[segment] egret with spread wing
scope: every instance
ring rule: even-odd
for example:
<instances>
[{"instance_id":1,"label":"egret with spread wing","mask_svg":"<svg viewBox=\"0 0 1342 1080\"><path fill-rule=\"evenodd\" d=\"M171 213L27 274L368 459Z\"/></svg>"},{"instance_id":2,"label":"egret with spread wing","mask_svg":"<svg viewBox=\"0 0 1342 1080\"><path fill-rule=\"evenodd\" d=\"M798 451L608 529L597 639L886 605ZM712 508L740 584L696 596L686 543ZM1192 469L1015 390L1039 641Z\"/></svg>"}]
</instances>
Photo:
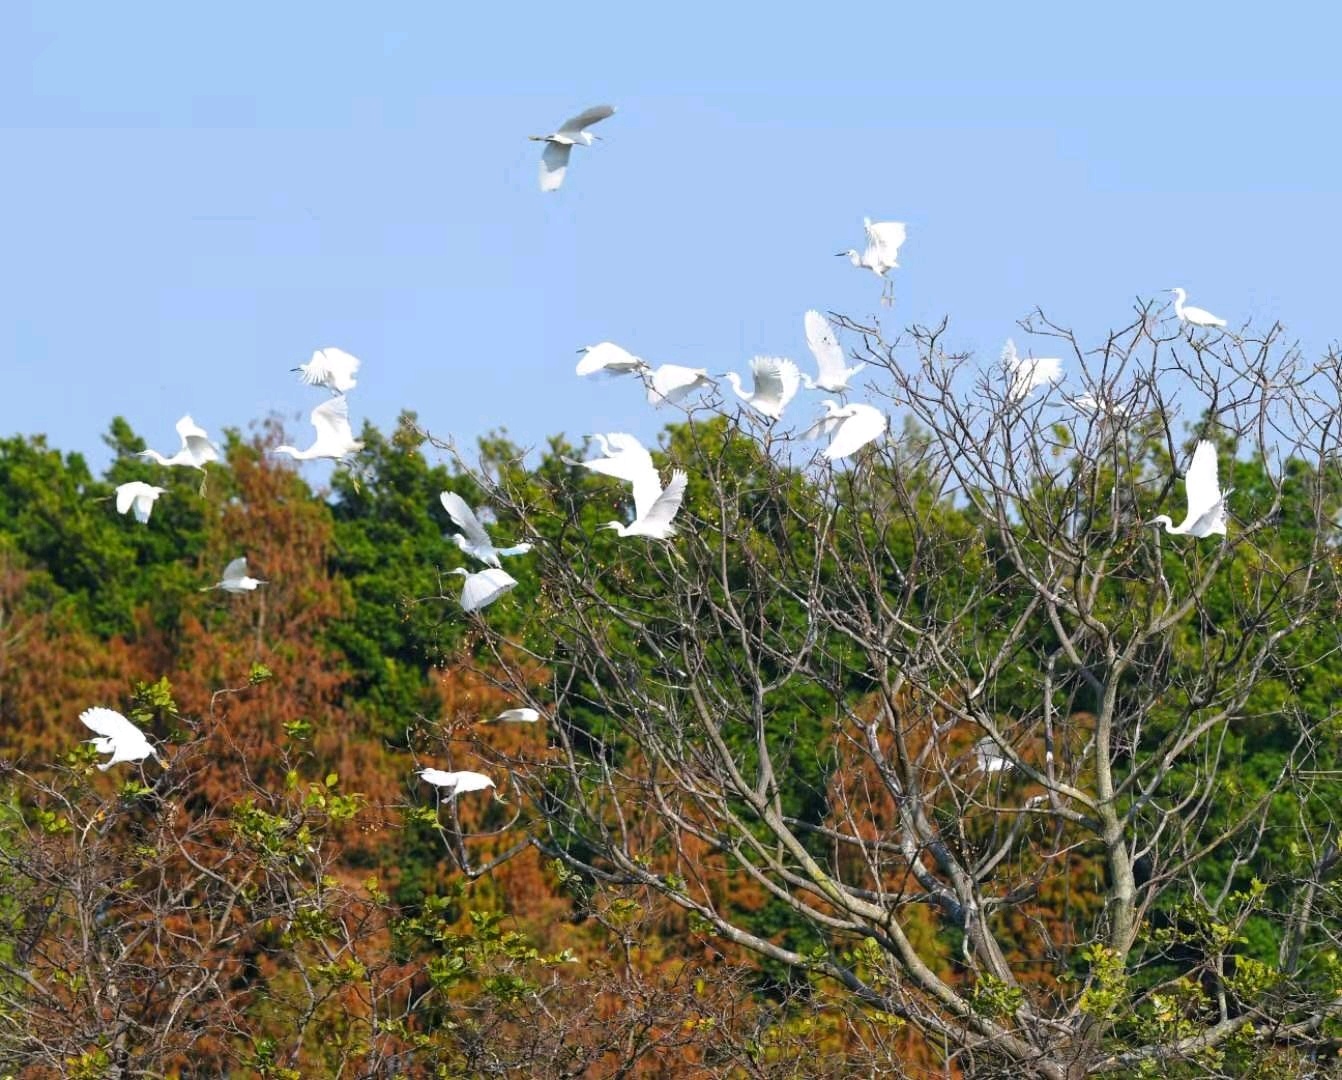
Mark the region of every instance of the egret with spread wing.
<instances>
[{"instance_id":1,"label":"egret with spread wing","mask_svg":"<svg viewBox=\"0 0 1342 1080\"><path fill-rule=\"evenodd\" d=\"M145 735L129 720L119 712L105 707L93 707L85 710L79 717L80 721L98 736L86 741L92 744L97 752L112 754L111 759L98 765L99 770L106 771L114 765L123 762L138 762L148 757L163 764Z\"/></svg>"},{"instance_id":2,"label":"egret with spread wing","mask_svg":"<svg viewBox=\"0 0 1342 1080\"><path fill-rule=\"evenodd\" d=\"M818 378L813 379L808 373L802 373L801 378L806 388L841 394L847 390L850 380L866 367L864 362L851 367L845 366L845 357L828 320L819 311L811 310L805 313L804 321L807 343L817 363L819 372Z\"/></svg>"},{"instance_id":3,"label":"egret with spread wing","mask_svg":"<svg viewBox=\"0 0 1342 1080\"><path fill-rule=\"evenodd\" d=\"M775 421L781 418L782 412L799 390L801 383L800 371L794 362L786 358L757 356L752 361L753 389L748 393L743 390L740 376L734 372L725 373L722 377L730 383L737 396L763 415Z\"/></svg>"},{"instance_id":4,"label":"egret with spread wing","mask_svg":"<svg viewBox=\"0 0 1342 1080\"><path fill-rule=\"evenodd\" d=\"M532 550L530 542L502 548L495 547L477 515L463 499L454 492L445 491L440 494L440 501L451 519L463 531L453 534L452 538L462 552L489 566L500 567L500 556L511 556L523 554Z\"/></svg>"},{"instance_id":5,"label":"egret with spread wing","mask_svg":"<svg viewBox=\"0 0 1342 1080\"><path fill-rule=\"evenodd\" d=\"M1187 514L1182 524L1176 527L1168 515L1157 515L1148 524L1163 525L1167 533L1175 535L1186 534L1201 538L1213 535L1226 535L1227 515L1226 501L1234 489L1229 489L1222 494L1219 486L1217 457L1214 445L1210 441L1202 440L1196 446L1191 463L1185 476L1185 486L1188 504Z\"/></svg>"},{"instance_id":6,"label":"egret with spread wing","mask_svg":"<svg viewBox=\"0 0 1342 1080\"><path fill-rule=\"evenodd\" d=\"M342 394L352 389L358 384L354 377L360 366L360 359L338 348L329 347L315 350L307 363L290 370L301 373L302 381L308 385L324 387L337 394Z\"/></svg>"},{"instance_id":7,"label":"egret with spread wing","mask_svg":"<svg viewBox=\"0 0 1342 1080\"><path fill-rule=\"evenodd\" d=\"M608 105L597 105L565 121L557 131L544 136L529 136L529 140L546 142L540 166L540 187L543 193L558 190L564 181L573 145L590 146L597 137L585 129L615 113L615 107Z\"/></svg>"},{"instance_id":8,"label":"egret with spread wing","mask_svg":"<svg viewBox=\"0 0 1342 1080\"><path fill-rule=\"evenodd\" d=\"M344 394L338 394L314 408L310 415L310 421L316 431L316 438L312 445L302 451L288 444L275 447L272 453L285 454L298 461L321 459L341 460L363 448L363 442L353 437L349 416L348 401Z\"/></svg>"}]
</instances>

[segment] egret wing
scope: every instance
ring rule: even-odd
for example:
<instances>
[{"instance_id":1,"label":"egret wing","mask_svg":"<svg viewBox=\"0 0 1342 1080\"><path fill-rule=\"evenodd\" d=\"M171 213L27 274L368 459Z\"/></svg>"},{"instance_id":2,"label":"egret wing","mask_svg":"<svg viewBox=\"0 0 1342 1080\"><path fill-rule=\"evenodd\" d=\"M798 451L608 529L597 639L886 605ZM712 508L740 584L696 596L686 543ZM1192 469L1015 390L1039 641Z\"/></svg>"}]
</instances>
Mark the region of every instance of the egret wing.
<instances>
[{"instance_id":1,"label":"egret wing","mask_svg":"<svg viewBox=\"0 0 1342 1080\"><path fill-rule=\"evenodd\" d=\"M656 369L649 378L647 397L649 404L657 407L680 400L707 372L703 369L697 369L675 364L663 364Z\"/></svg>"},{"instance_id":2,"label":"egret wing","mask_svg":"<svg viewBox=\"0 0 1342 1080\"><path fill-rule=\"evenodd\" d=\"M898 251L907 238L906 224L899 222L871 222L868 218L865 223L869 254L875 253L881 263L888 267L897 266Z\"/></svg>"},{"instance_id":3,"label":"egret wing","mask_svg":"<svg viewBox=\"0 0 1342 1080\"><path fill-rule=\"evenodd\" d=\"M800 388L800 372L795 363L788 359L776 357L755 357L752 361L752 370L755 386L755 393L765 401L773 404L776 415L781 413Z\"/></svg>"},{"instance_id":4,"label":"egret wing","mask_svg":"<svg viewBox=\"0 0 1342 1080\"><path fill-rule=\"evenodd\" d=\"M556 191L562 186L571 154L572 146L568 143L547 142L542 155L539 171L540 189L544 192Z\"/></svg>"},{"instance_id":5,"label":"egret wing","mask_svg":"<svg viewBox=\"0 0 1342 1080\"><path fill-rule=\"evenodd\" d=\"M128 739L137 741L143 738L143 733L128 719L117 711L103 707L92 707L79 714L80 721L97 735L109 738L118 743Z\"/></svg>"},{"instance_id":6,"label":"egret wing","mask_svg":"<svg viewBox=\"0 0 1342 1080\"><path fill-rule=\"evenodd\" d=\"M577 375L584 376L605 370L620 372L633 371L645 366L643 361L623 348L611 342L601 342L596 345L588 347L579 361L575 369Z\"/></svg>"},{"instance_id":7,"label":"egret wing","mask_svg":"<svg viewBox=\"0 0 1342 1080\"><path fill-rule=\"evenodd\" d=\"M349 418L348 400L343 394L339 394L322 403L311 411L310 421L318 433L318 441L332 440L344 444L350 443L353 439Z\"/></svg>"},{"instance_id":8,"label":"egret wing","mask_svg":"<svg viewBox=\"0 0 1342 1080\"><path fill-rule=\"evenodd\" d=\"M805 313L804 321L807 344L817 363L821 384L843 379L847 373L844 362L844 355L831 326L827 319L817 311L811 309Z\"/></svg>"},{"instance_id":9,"label":"egret wing","mask_svg":"<svg viewBox=\"0 0 1342 1080\"><path fill-rule=\"evenodd\" d=\"M442 770L431 768L424 768L418 771L423 781L438 787L449 787L454 786L454 778L455 774Z\"/></svg>"},{"instance_id":10,"label":"egret wing","mask_svg":"<svg viewBox=\"0 0 1342 1080\"><path fill-rule=\"evenodd\" d=\"M118 513L123 514L127 513L136 497L146 485L138 481L132 481L118 486L116 490L116 509Z\"/></svg>"},{"instance_id":11,"label":"egret wing","mask_svg":"<svg viewBox=\"0 0 1342 1080\"><path fill-rule=\"evenodd\" d=\"M185 446L192 438L202 440L208 444L207 433L187 414L180 418L174 428Z\"/></svg>"},{"instance_id":12,"label":"egret wing","mask_svg":"<svg viewBox=\"0 0 1342 1080\"><path fill-rule=\"evenodd\" d=\"M681 470L675 470L670 481L648 508L646 514L638 513L638 519L650 526L668 528L681 507L688 479L687 474Z\"/></svg>"},{"instance_id":13,"label":"egret wing","mask_svg":"<svg viewBox=\"0 0 1342 1080\"><path fill-rule=\"evenodd\" d=\"M556 134L571 138L587 127L613 115L616 110L614 106L604 104L589 108L564 122Z\"/></svg>"},{"instance_id":14,"label":"egret wing","mask_svg":"<svg viewBox=\"0 0 1342 1080\"><path fill-rule=\"evenodd\" d=\"M1218 477L1218 465L1215 447L1210 441L1202 440L1196 446L1193 457L1185 477L1185 483L1190 520L1195 520L1201 517L1222 500Z\"/></svg>"},{"instance_id":15,"label":"egret wing","mask_svg":"<svg viewBox=\"0 0 1342 1080\"><path fill-rule=\"evenodd\" d=\"M852 454L862 447L880 437L886 431L888 422L884 413L874 407L866 405L854 405L850 415L841 421L831 443L824 453L825 457L832 461L839 460Z\"/></svg>"},{"instance_id":16,"label":"egret wing","mask_svg":"<svg viewBox=\"0 0 1342 1080\"><path fill-rule=\"evenodd\" d=\"M222 581L236 581L246 576L247 572L247 558L244 556L233 559L225 568L222 577Z\"/></svg>"},{"instance_id":17,"label":"egret wing","mask_svg":"<svg viewBox=\"0 0 1342 1080\"><path fill-rule=\"evenodd\" d=\"M504 571L496 568L490 568L471 575L465 579L461 596L461 607L469 613L484 607L517 585L517 581Z\"/></svg>"},{"instance_id":18,"label":"egret wing","mask_svg":"<svg viewBox=\"0 0 1342 1080\"><path fill-rule=\"evenodd\" d=\"M445 491L440 494L440 501L450 517L461 530L472 545L483 548L492 546L489 535L475 513L463 499L454 492Z\"/></svg>"},{"instance_id":19,"label":"egret wing","mask_svg":"<svg viewBox=\"0 0 1342 1080\"><path fill-rule=\"evenodd\" d=\"M799 436L803 440L813 440L833 433L842 424L849 414L848 409L830 411L819 418ZM832 402L826 402L825 405L832 407Z\"/></svg>"}]
</instances>

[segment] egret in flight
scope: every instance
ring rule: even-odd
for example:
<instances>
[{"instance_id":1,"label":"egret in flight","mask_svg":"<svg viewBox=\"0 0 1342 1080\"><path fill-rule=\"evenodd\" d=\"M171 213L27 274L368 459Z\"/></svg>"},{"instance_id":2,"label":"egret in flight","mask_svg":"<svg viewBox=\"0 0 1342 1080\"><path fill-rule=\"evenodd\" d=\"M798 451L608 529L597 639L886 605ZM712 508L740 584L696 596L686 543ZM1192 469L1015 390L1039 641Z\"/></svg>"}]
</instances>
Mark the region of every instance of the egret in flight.
<instances>
[{"instance_id":1,"label":"egret in flight","mask_svg":"<svg viewBox=\"0 0 1342 1080\"><path fill-rule=\"evenodd\" d=\"M440 494L440 501L451 519L463 532L453 534L452 538L460 550L481 562L496 568L500 566L500 556L511 556L523 554L532 550L531 543L523 543L503 548L496 548L489 537L488 533L476 514L462 498L454 492L445 491Z\"/></svg>"},{"instance_id":2,"label":"egret in flight","mask_svg":"<svg viewBox=\"0 0 1342 1080\"><path fill-rule=\"evenodd\" d=\"M540 715L536 709L528 707L506 709L493 718L495 722L509 722L534 723L539 719Z\"/></svg>"},{"instance_id":3,"label":"egret in flight","mask_svg":"<svg viewBox=\"0 0 1342 1080\"><path fill-rule=\"evenodd\" d=\"M1200 328L1223 328L1227 325L1226 320L1220 318L1201 308L1185 305L1186 291L1181 288L1174 288L1169 291L1175 296L1175 312L1177 317L1186 324Z\"/></svg>"},{"instance_id":4,"label":"egret in flight","mask_svg":"<svg viewBox=\"0 0 1342 1080\"><path fill-rule=\"evenodd\" d=\"M363 443L353 437L349 419L348 399L342 394L338 394L314 408L310 415L310 421L316 431L315 442L303 451L287 444L275 447L271 452L275 454L285 454L297 461L320 459L342 459L362 449Z\"/></svg>"},{"instance_id":5,"label":"egret in flight","mask_svg":"<svg viewBox=\"0 0 1342 1080\"><path fill-rule=\"evenodd\" d=\"M588 147L598 137L584 129L614 114L615 107L608 105L597 105L565 121L557 131L544 136L529 136L529 139L546 143L540 166L540 188L544 192L556 191L563 183L573 146L580 144Z\"/></svg>"},{"instance_id":6,"label":"egret in flight","mask_svg":"<svg viewBox=\"0 0 1342 1080\"><path fill-rule=\"evenodd\" d=\"M898 267L898 251L907 238L906 224L899 222L874 222L869 218L864 218L867 246L862 254L852 248L836 254L840 257L847 257L853 266L870 270L883 280L882 303L888 307L893 301L893 284L886 276L888 270Z\"/></svg>"},{"instance_id":7,"label":"egret in flight","mask_svg":"<svg viewBox=\"0 0 1342 1080\"><path fill-rule=\"evenodd\" d=\"M416 771L423 781L439 789L439 795L451 799L462 793L488 789L496 786L493 780L481 773L468 771L452 772L427 767Z\"/></svg>"},{"instance_id":8,"label":"egret in flight","mask_svg":"<svg viewBox=\"0 0 1342 1080\"><path fill-rule=\"evenodd\" d=\"M841 407L831 400L821 402L827 412L800 436L804 439L814 439L826 435L831 435L831 442L821 455L831 461L837 461L847 457L884 434L888 426L887 416L878 409L870 405L860 403Z\"/></svg>"},{"instance_id":9,"label":"egret in flight","mask_svg":"<svg viewBox=\"0 0 1342 1080\"><path fill-rule=\"evenodd\" d=\"M687 474L681 470L675 470L665 488L658 487L656 495L649 504L646 500L649 489L644 488L644 497L640 501L640 489L635 487L635 520L628 525L615 521L605 523L601 528L613 530L621 537L640 536L658 539L668 539L674 535L676 530L672 523L681 506L688 480Z\"/></svg>"},{"instance_id":10,"label":"egret in flight","mask_svg":"<svg viewBox=\"0 0 1342 1080\"><path fill-rule=\"evenodd\" d=\"M1227 515L1226 501L1233 488L1222 493L1219 486L1217 457L1214 445L1210 441L1202 440L1196 446L1191 463L1185 476L1185 486L1188 505L1187 515L1181 525L1175 527L1170 516L1159 515L1151 519L1148 524L1163 525L1167 533L1174 535L1188 534L1200 538L1212 535L1226 535Z\"/></svg>"},{"instance_id":11,"label":"egret in flight","mask_svg":"<svg viewBox=\"0 0 1342 1080\"><path fill-rule=\"evenodd\" d=\"M474 573L462 568L455 568L449 572L465 578L460 596L460 605L465 612L474 612L487 606L517 586L518 582L502 569L492 567Z\"/></svg>"},{"instance_id":12,"label":"egret in flight","mask_svg":"<svg viewBox=\"0 0 1342 1080\"><path fill-rule=\"evenodd\" d=\"M113 757L97 766L100 771L104 771L121 762L139 762L148 757L163 764L145 735L129 720L119 712L105 707L93 707L86 710L79 715L80 721L98 737L85 741L92 744L98 753L110 753Z\"/></svg>"},{"instance_id":13,"label":"egret in flight","mask_svg":"<svg viewBox=\"0 0 1342 1080\"><path fill-rule=\"evenodd\" d=\"M663 364L645 375L648 402L655 407L671 404L679 404L696 391L714 388L716 384L706 369L673 364Z\"/></svg>"},{"instance_id":14,"label":"egret in flight","mask_svg":"<svg viewBox=\"0 0 1342 1080\"><path fill-rule=\"evenodd\" d=\"M585 461L563 458L566 464L577 466L631 483L635 507L649 507L658 498L662 490L659 476L649 453L634 436L626 433L611 433L591 435L601 446L603 456Z\"/></svg>"},{"instance_id":15,"label":"egret in flight","mask_svg":"<svg viewBox=\"0 0 1342 1080\"><path fill-rule=\"evenodd\" d=\"M148 524L154 503L159 496L165 493L166 489L139 481L132 481L120 485L115 489L116 511L123 515L132 510L135 517L141 524Z\"/></svg>"},{"instance_id":16,"label":"egret in flight","mask_svg":"<svg viewBox=\"0 0 1342 1080\"><path fill-rule=\"evenodd\" d=\"M740 376L734 372L725 373L722 377L730 383L736 395L757 411L775 421L781 418L782 412L799 390L801 383L800 371L794 362L786 358L757 356L752 360L751 367L754 384L751 393L743 390Z\"/></svg>"},{"instance_id":17,"label":"egret in flight","mask_svg":"<svg viewBox=\"0 0 1342 1080\"><path fill-rule=\"evenodd\" d=\"M150 448L140 452L140 456L166 466L185 466L203 470L205 463L218 461L218 450L209 440L205 431L197 425L189 414L184 416L176 423L175 428L181 440L181 448L169 458Z\"/></svg>"},{"instance_id":18,"label":"egret in flight","mask_svg":"<svg viewBox=\"0 0 1342 1080\"><path fill-rule=\"evenodd\" d=\"M829 322L822 314L814 310L805 312L804 321L807 344L818 365L819 377L814 379L808 373L801 373L801 379L806 388L840 394L847 392L849 381L865 368L866 363L859 363L851 367L845 366L845 357Z\"/></svg>"},{"instance_id":19,"label":"egret in flight","mask_svg":"<svg viewBox=\"0 0 1342 1080\"><path fill-rule=\"evenodd\" d=\"M1048 358L1020 357L1013 340L1008 338L1002 352L1001 360L1007 371L1009 378L1007 398L1011 403L1020 402L1035 388L1057 382L1061 377L1061 358Z\"/></svg>"},{"instance_id":20,"label":"egret in flight","mask_svg":"<svg viewBox=\"0 0 1342 1080\"><path fill-rule=\"evenodd\" d=\"M234 594L255 590L259 586L268 582L247 575L247 560L245 556L234 559L225 567L222 578L215 584L201 589L200 591L210 591L214 589L219 589Z\"/></svg>"},{"instance_id":21,"label":"egret in flight","mask_svg":"<svg viewBox=\"0 0 1342 1080\"><path fill-rule=\"evenodd\" d=\"M621 347L610 342L602 342L579 351L583 354L575 369L577 375L582 376L598 373L614 375L641 373L648 370L649 366L642 358L635 356Z\"/></svg>"},{"instance_id":22,"label":"egret in flight","mask_svg":"<svg viewBox=\"0 0 1342 1080\"><path fill-rule=\"evenodd\" d=\"M338 348L329 347L315 350L307 363L290 370L301 373L301 379L307 385L325 387L333 393L342 394L352 389L358 384L354 377L360 366L360 359Z\"/></svg>"}]
</instances>

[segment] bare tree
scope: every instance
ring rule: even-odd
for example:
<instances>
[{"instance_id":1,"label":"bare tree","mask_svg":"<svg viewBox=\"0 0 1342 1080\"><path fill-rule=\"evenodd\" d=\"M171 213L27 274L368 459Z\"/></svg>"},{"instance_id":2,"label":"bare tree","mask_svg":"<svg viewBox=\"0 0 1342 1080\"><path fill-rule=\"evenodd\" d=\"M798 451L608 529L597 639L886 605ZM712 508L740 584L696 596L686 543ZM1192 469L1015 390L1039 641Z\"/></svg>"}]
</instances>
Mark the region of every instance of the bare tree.
<instances>
[{"instance_id":1,"label":"bare tree","mask_svg":"<svg viewBox=\"0 0 1342 1080\"><path fill-rule=\"evenodd\" d=\"M1322 671L1336 668L1338 453L1342 357L1307 363L1282 332L1193 333L1148 305L1092 348L1037 311L1021 328L1064 356L1070 386L1012 392L1009 372L946 352L947 327L915 327L891 340L880 326L839 319L897 421L896 434L841 470L821 463L789 432L742 411L725 421L715 399L673 431L667 456L693 476L678 538L667 545L594 534L619 486L548 459L534 476L504 467L485 478L501 511L536 535L540 592L526 634L479 628L494 663L519 668L512 690L550 714L550 751L501 759L533 803L533 840L593 890L644 889L687 912L702 934L846 1000L857 1015L886 1017L919 1033L944 1072L1065 1078L1150 1071L1238 1077L1251 1067L1295 1076L1331 1054L1342 983L1336 964L1336 803L1328 804L1339 718ZM1147 522L1161 509L1182 517L1181 471L1197 438L1215 443L1232 516L1228 538L1169 536ZM743 888L789 917L788 927L766 926L739 902ZM544 687L520 673L519 658L550 673ZM887 1045L884 1068L915 1072Z\"/></svg>"}]
</instances>

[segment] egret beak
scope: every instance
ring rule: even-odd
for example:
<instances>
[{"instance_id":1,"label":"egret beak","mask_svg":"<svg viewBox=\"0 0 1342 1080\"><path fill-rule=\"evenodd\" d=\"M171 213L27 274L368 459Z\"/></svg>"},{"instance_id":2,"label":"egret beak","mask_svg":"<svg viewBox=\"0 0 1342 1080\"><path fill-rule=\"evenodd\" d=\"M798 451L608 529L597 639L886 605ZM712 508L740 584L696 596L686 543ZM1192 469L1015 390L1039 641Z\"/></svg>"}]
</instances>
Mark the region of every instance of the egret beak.
<instances>
[{"instance_id":1,"label":"egret beak","mask_svg":"<svg viewBox=\"0 0 1342 1080\"><path fill-rule=\"evenodd\" d=\"M849 253L846 251L841 252L835 253L835 257L844 257Z\"/></svg>"}]
</instances>

